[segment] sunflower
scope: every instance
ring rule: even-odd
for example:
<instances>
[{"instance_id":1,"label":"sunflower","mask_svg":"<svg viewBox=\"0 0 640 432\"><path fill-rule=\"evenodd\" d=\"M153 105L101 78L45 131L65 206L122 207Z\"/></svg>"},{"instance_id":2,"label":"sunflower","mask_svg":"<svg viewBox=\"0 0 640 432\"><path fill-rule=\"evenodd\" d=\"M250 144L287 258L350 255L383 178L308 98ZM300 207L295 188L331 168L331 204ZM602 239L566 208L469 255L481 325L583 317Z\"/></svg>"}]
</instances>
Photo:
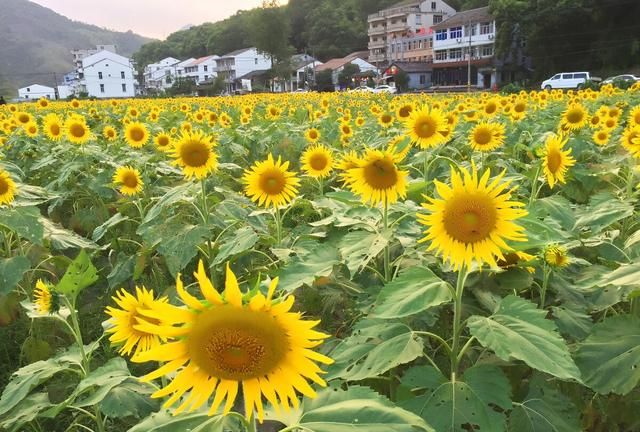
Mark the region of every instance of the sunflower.
<instances>
[{"instance_id":1,"label":"sunflower","mask_svg":"<svg viewBox=\"0 0 640 432\"><path fill-rule=\"evenodd\" d=\"M485 116L490 117L491 117L495 116L498 112L498 102L494 99L489 99L484 105L482 109L483 112Z\"/></svg>"},{"instance_id":2,"label":"sunflower","mask_svg":"<svg viewBox=\"0 0 640 432\"><path fill-rule=\"evenodd\" d=\"M50 103L48 99L44 97L41 97L37 102L37 106L38 108L43 109L49 107Z\"/></svg>"},{"instance_id":3,"label":"sunflower","mask_svg":"<svg viewBox=\"0 0 640 432\"><path fill-rule=\"evenodd\" d=\"M113 182L120 185L120 192L124 195L132 196L141 192L143 188L144 184L141 178L138 170L129 166L125 166L119 167L113 177Z\"/></svg>"},{"instance_id":4,"label":"sunflower","mask_svg":"<svg viewBox=\"0 0 640 432\"><path fill-rule=\"evenodd\" d=\"M352 150L343 154L336 166L341 173L339 176L341 180L345 185L349 182L347 180L347 176L349 169L357 168L360 160L356 152Z\"/></svg>"},{"instance_id":5,"label":"sunflower","mask_svg":"<svg viewBox=\"0 0 640 432\"><path fill-rule=\"evenodd\" d=\"M394 121L394 118L392 114L385 112L378 116L378 122L380 126L386 129L392 126Z\"/></svg>"},{"instance_id":6,"label":"sunflower","mask_svg":"<svg viewBox=\"0 0 640 432\"><path fill-rule=\"evenodd\" d=\"M566 129L570 131L578 130L585 126L590 119L589 118L588 113L584 107L584 106L578 103L571 103L563 113L561 120L561 126Z\"/></svg>"},{"instance_id":7,"label":"sunflower","mask_svg":"<svg viewBox=\"0 0 640 432\"><path fill-rule=\"evenodd\" d=\"M69 117L65 123L65 127L66 135L70 142L75 144L82 145L88 142L91 137L91 133L86 121L82 116L73 115Z\"/></svg>"},{"instance_id":8,"label":"sunflower","mask_svg":"<svg viewBox=\"0 0 640 432\"><path fill-rule=\"evenodd\" d=\"M124 132L126 143L127 141L128 145L134 148L140 148L148 142L149 138L149 132L147 128L143 123L135 122L130 122L126 127Z\"/></svg>"},{"instance_id":9,"label":"sunflower","mask_svg":"<svg viewBox=\"0 0 640 432\"><path fill-rule=\"evenodd\" d=\"M353 130L350 124L348 123L342 122L339 126L339 130L341 134L341 136L349 138L353 136Z\"/></svg>"},{"instance_id":10,"label":"sunflower","mask_svg":"<svg viewBox=\"0 0 640 432\"><path fill-rule=\"evenodd\" d=\"M417 144L423 149L437 146L444 143L447 139L445 135L447 131L447 121L443 113L438 109L430 109L424 106L422 109L414 110L406 122L407 132L412 142Z\"/></svg>"},{"instance_id":11,"label":"sunflower","mask_svg":"<svg viewBox=\"0 0 640 432\"><path fill-rule=\"evenodd\" d=\"M314 178L323 178L329 175L333 168L333 152L329 149L321 145L317 145L307 149L302 155L301 159L302 169L310 176Z\"/></svg>"},{"instance_id":12,"label":"sunflower","mask_svg":"<svg viewBox=\"0 0 640 432\"><path fill-rule=\"evenodd\" d=\"M172 140L170 135L164 132L160 132L155 136L154 141L155 144L157 148L165 152L167 152L171 151L172 147Z\"/></svg>"},{"instance_id":13,"label":"sunflower","mask_svg":"<svg viewBox=\"0 0 640 432\"><path fill-rule=\"evenodd\" d=\"M408 119L415 108L414 108L413 104L409 103L406 103L401 105L397 108L396 113L397 118L403 121Z\"/></svg>"},{"instance_id":14,"label":"sunflower","mask_svg":"<svg viewBox=\"0 0 640 432\"><path fill-rule=\"evenodd\" d=\"M626 128L621 137L621 141L625 149L631 153L634 157L640 158L640 126L631 126Z\"/></svg>"},{"instance_id":15,"label":"sunflower","mask_svg":"<svg viewBox=\"0 0 640 432\"><path fill-rule=\"evenodd\" d=\"M353 192L361 196L363 202L375 205L382 203L386 205L391 204L397 201L399 197L403 198L406 196L408 171L399 170L395 163L399 161L398 155L390 150L383 150L367 149L364 156L358 162L358 166L348 170L344 178L346 183Z\"/></svg>"},{"instance_id":16,"label":"sunflower","mask_svg":"<svg viewBox=\"0 0 640 432\"><path fill-rule=\"evenodd\" d=\"M503 251L512 251L504 240L519 241L526 241L525 229L514 222L526 215L526 211L520 208L525 204L510 200L514 189L506 190L511 182L502 182L505 170L490 182L490 171L487 169L480 179L473 163L471 172L464 168L460 168L461 173L451 168L451 187L437 180L434 180L440 199L427 198L429 202L421 204L430 214L418 214L418 221L427 227L424 238L419 242L432 242L427 250L434 250L457 270L465 266L469 268L474 260L480 265L485 262L497 267L496 258L504 260Z\"/></svg>"},{"instance_id":17,"label":"sunflower","mask_svg":"<svg viewBox=\"0 0 640 432\"><path fill-rule=\"evenodd\" d=\"M33 291L34 301L38 312L43 315L46 315L54 312L54 298L50 289L48 285L43 282L42 280L38 279L35 287Z\"/></svg>"},{"instance_id":18,"label":"sunflower","mask_svg":"<svg viewBox=\"0 0 640 432\"><path fill-rule=\"evenodd\" d=\"M156 319L145 316L145 311L151 309L157 304L166 304L167 297L155 299L153 290L148 290L144 287L136 287L135 296L121 288L112 298L118 307L108 306L104 312L110 316L108 323L112 326L104 331L111 334L109 340L114 345L122 345L118 352L122 355L136 355L158 346L166 339L154 333L142 331L135 328L142 321L157 324L165 323L161 317Z\"/></svg>"},{"instance_id":19,"label":"sunflower","mask_svg":"<svg viewBox=\"0 0 640 432\"><path fill-rule=\"evenodd\" d=\"M102 135L109 141L113 141L117 139L118 135L116 129L113 127L108 125L103 128L103 130Z\"/></svg>"},{"instance_id":20,"label":"sunflower","mask_svg":"<svg viewBox=\"0 0 640 432\"><path fill-rule=\"evenodd\" d=\"M14 117L19 124L21 125L25 125L29 123L34 121L33 116L26 112L18 111L14 113Z\"/></svg>"},{"instance_id":21,"label":"sunflower","mask_svg":"<svg viewBox=\"0 0 640 432\"><path fill-rule=\"evenodd\" d=\"M205 135L203 132L183 132L180 139L172 150L172 156L176 159L174 163L182 168L184 175L188 178L196 177L198 179L203 179L210 173L216 170L218 165L217 156L213 150L215 143L213 137Z\"/></svg>"},{"instance_id":22,"label":"sunflower","mask_svg":"<svg viewBox=\"0 0 640 432\"><path fill-rule=\"evenodd\" d=\"M493 123L481 122L472 129L469 135L469 142L472 149L477 151L488 152L496 149L504 144L505 134L505 126L500 123Z\"/></svg>"},{"instance_id":23,"label":"sunflower","mask_svg":"<svg viewBox=\"0 0 640 432\"><path fill-rule=\"evenodd\" d=\"M16 187L15 183L12 179L7 171L0 169L0 205L9 204L14 201L16 192Z\"/></svg>"},{"instance_id":24,"label":"sunflower","mask_svg":"<svg viewBox=\"0 0 640 432\"><path fill-rule=\"evenodd\" d=\"M633 108L630 112L628 121L630 126L640 126L640 105L638 105Z\"/></svg>"},{"instance_id":25,"label":"sunflower","mask_svg":"<svg viewBox=\"0 0 640 432\"><path fill-rule=\"evenodd\" d=\"M556 183L565 183L565 175L569 167L573 166L575 164L575 160L570 156L572 150L570 149L563 151L563 146L567 143L568 139L560 135L551 134L546 140L543 157L544 159L543 163L544 171L546 177L550 188L553 188Z\"/></svg>"},{"instance_id":26,"label":"sunflower","mask_svg":"<svg viewBox=\"0 0 640 432\"><path fill-rule=\"evenodd\" d=\"M57 141L61 139L63 133L63 129L62 122L59 116L53 113L50 113L45 116L43 120L43 130L48 139L52 141Z\"/></svg>"},{"instance_id":27,"label":"sunflower","mask_svg":"<svg viewBox=\"0 0 640 432\"><path fill-rule=\"evenodd\" d=\"M288 171L289 161L282 162L280 156L276 162L270 153L266 161L257 162L251 170L246 170L242 180L245 185L245 193L249 196L252 201L256 202L261 206L267 207L272 206L276 207L285 205L292 200L297 193L297 188L299 181L294 172Z\"/></svg>"},{"instance_id":28,"label":"sunflower","mask_svg":"<svg viewBox=\"0 0 640 432\"><path fill-rule=\"evenodd\" d=\"M537 257L520 251L514 251L512 252L508 252L503 254L503 259L498 259L497 264L499 268L504 270L516 267L521 267L525 265L524 268L530 273L535 273L535 268L530 266L526 266L525 264L532 261Z\"/></svg>"},{"instance_id":29,"label":"sunflower","mask_svg":"<svg viewBox=\"0 0 640 432\"><path fill-rule=\"evenodd\" d=\"M31 122L23 126L25 133L28 137L34 138L38 136L39 131L38 126L36 122Z\"/></svg>"},{"instance_id":30,"label":"sunflower","mask_svg":"<svg viewBox=\"0 0 640 432\"><path fill-rule=\"evenodd\" d=\"M609 141L610 137L610 133L606 130L600 129L602 130L598 130L593 133L592 138L595 143L600 146L605 146Z\"/></svg>"},{"instance_id":31,"label":"sunflower","mask_svg":"<svg viewBox=\"0 0 640 432\"><path fill-rule=\"evenodd\" d=\"M305 131L305 139L310 143L315 143L320 139L321 135L319 131L315 128L310 128Z\"/></svg>"},{"instance_id":32,"label":"sunflower","mask_svg":"<svg viewBox=\"0 0 640 432\"><path fill-rule=\"evenodd\" d=\"M559 268L566 267L570 262L567 250L565 247L558 245L550 245L545 248L544 253L544 258L546 263L553 267Z\"/></svg>"},{"instance_id":33,"label":"sunflower","mask_svg":"<svg viewBox=\"0 0 640 432\"><path fill-rule=\"evenodd\" d=\"M171 381L151 396L157 398L171 395L163 406L173 406L186 392L191 391L174 412L177 414L185 410L194 411L214 396L207 414L214 415L225 400L223 414L230 413L240 388L244 401L245 416L250 420L256 412L260 423L264 419L263 396L278 412L281 406L288 412L291 406L299 407L296 390L311 399L317 395L307 380L322 386L327 385L320 376L323 372L316 363L331 364L333 360L314 351L328 335L314 329L320 322L303 320L301 314L290 311L294 303L294 297L290 295L280 300L273 299L279 278L272 279L266 296L261 293L243 294L235 275L227 264L224 293L218 293L204 271L204 267L201 261L195 276L205 301L192 295L185 290L179 273L176 282L176 290L186 308L180 308L167 304L156 304L146 316L157 320L163 319L165 323L139 322L134 329L174 339L133 357L134 362L160 361L166 363L140 379L145 382L172 374Z\"/></svg>"}]
</instances>

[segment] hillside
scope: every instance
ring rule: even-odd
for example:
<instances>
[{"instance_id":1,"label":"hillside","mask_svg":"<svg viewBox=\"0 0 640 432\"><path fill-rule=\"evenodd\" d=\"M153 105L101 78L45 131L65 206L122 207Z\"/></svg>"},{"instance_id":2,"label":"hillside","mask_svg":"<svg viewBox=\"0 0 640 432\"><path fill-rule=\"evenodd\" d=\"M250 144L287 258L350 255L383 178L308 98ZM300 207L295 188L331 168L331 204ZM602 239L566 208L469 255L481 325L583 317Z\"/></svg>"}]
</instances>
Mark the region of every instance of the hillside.
<instances>
[{"instance_id":1,"label":"hillside","mask_svg":"<svg viewBox=\"0 0 640 432\"><path fill-rule=\"evenodd\" d=\"M0 0L0 93L15 98L17 88L27 84L38 83L48 85L53 85L53 73L62 74L72 70L72 60L69 50L76 48L90 48L98 44L117 44L120 54L130 56L144 44L152 40L129 32L115 32L95 26L73 21L49 9L26 0Z\"/></svg>"}]
</instances>

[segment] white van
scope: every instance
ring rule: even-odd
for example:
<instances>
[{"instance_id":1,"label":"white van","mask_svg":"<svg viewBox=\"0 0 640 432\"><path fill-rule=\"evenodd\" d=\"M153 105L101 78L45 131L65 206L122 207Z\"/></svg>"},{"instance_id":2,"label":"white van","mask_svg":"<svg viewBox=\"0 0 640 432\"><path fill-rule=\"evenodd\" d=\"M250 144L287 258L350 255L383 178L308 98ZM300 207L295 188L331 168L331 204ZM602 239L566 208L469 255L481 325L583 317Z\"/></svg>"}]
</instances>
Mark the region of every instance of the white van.
<instances>
[{"instance_id":1,"label":"white van","mask_svg":"<svg viewBox=\"0 0 640 432\"><path fill-rule=\"evenodd\" d=\"M560 73L542 82L541 89L545 90L560 89L581 89L587 80L596 81L601 81L601 79L596 77L592 77L589 72L573 72L569 73Z\"/></svg>"}]
</instances>

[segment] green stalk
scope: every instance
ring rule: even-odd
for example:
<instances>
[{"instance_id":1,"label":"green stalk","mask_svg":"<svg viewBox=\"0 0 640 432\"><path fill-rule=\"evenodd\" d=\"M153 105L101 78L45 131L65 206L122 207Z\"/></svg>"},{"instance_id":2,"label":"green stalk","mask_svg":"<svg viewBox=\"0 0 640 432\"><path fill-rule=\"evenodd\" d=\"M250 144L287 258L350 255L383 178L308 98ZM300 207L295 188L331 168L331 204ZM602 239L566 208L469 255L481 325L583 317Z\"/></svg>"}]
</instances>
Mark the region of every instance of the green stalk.
<instances>
[{"instance_id":1,"label":"green stalk","mask_svg":"<svg viewBox=\"0 0 640 432\"><path fill-rule=\"evenodd\" d=\"M387 244L384 249L384 277L386 282L389 282L391 279L390 256L390 251L389 244ZM384 202L383 219L383 224L384 232L386 233L388 226L388 203L386 198Z\"/></svg>"},{"instance_id":2,"label":"green stalk","mask_svg":"<svg viewBox=\"0 0 640 432\"><path fill-rule=\"evenodd\" d=\"M320 196L322 197L324 192L324 188L323 179L322 177L318 177L319 189Z\"/></svg>"},{"instance_id":3,"label":"green stalk","mask_svg":"<svg viewBox=\"0 0 640 432\"><path fill-rule=\"evenodd\" d=\"M546 293L547 291L549 278L551 271L546 262L544 262L543 267L543 281L541 289L540 300L540 308L544 310L546 299Z\"/></svg>"},{"instance_id":4,"label":"green stalk","mask_svg":"<svg viewBox=\"0 0 640 432\"><path fill-rule=\"evenodd\" d=\"M450 357L451 363L451 370L452 382L454 381L457 373L460 360L459 358L461 330L462 300L465 282L468 275L466 266L463 266L458 272L454 303L453 332L453 338Z\"/></svg>"},{"instance_id":5,"label":"green stalk","mask_svg":"<svg viewBox=\"0 0 640 432\"><path fill-rule=\"evenodd\" d=\"M531 207L537 198L537 197L542 186L541 183L539 186L539 178L541 171L542 167L542 163L539 163L532 181L531 193L529 203L529 207Z\"/></svg>"},{"instance_id":6,"label":"green stalk","mask_svg":"<svg viewBox=\"0 0 640 432\"><path fill-rule=\"evenodd\" d=\"M207 199L206 183L206 179L204 177L201 181L201 189L202 195L201 199L202 205L202 216L204 225L208 230L209 226L209 215ZM209 238L208 237L206 242L207 246L207 252L208 268L210 269L212 264L213 258L213 247Z\"/></svg>"},{"instance_id":7,"label":"green stalk","mask_svg":"<svg viewBox=\"0 0 640 432\"><path fill-rule=\"evenodd\" d=\"M424 161L423 174L425 186L427 185L428 181L429 161L429 155L426 149L424 151Z\"/></svg>"},{"instance_id":8,"label":"green stalk","mask_svg":"<svg viewBox=\"0 0 640 432\"><path fill-rule=\"evenodd\" d=\"M282 220L279 207L276 204L274 207L274 217L276 225L276 246L280 246L281 245L282 237Z\"/></svg>"}]
</instances>

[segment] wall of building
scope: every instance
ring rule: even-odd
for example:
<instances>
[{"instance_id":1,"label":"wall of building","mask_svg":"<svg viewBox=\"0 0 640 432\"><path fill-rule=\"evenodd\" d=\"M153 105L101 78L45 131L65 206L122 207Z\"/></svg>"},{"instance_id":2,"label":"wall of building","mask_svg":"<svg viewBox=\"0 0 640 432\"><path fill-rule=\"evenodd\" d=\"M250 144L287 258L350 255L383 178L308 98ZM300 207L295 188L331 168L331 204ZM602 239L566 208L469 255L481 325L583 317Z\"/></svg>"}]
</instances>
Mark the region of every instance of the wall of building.
<instances>
[{"instance_id":1,"label":"wall of building","mask_svg":"<svg viewBox=\"0 0 640 432\"><path fill-rule=\"evenodd\" d=\"M36 100L42 98L55 99L55 90L50 87L36 84L29 86L25 87L18 90L18 95L19 99L32 100Z\"/></svg>"},{"instance_id":2,"label":"wall of building","mask_svg":"<svg viewBox=\"0 0 640 432\"><path fill-rule=\"evenodd\" d=\"M87 58L83 62L83 76L82 80L85 87L85 91L91 96L99 98L116 98L131 97L135 96L135 81L133 68L126 58L103 51L102 52ZM101 55L101 59L96 58Z\"/></svg>"}]
</instances>

